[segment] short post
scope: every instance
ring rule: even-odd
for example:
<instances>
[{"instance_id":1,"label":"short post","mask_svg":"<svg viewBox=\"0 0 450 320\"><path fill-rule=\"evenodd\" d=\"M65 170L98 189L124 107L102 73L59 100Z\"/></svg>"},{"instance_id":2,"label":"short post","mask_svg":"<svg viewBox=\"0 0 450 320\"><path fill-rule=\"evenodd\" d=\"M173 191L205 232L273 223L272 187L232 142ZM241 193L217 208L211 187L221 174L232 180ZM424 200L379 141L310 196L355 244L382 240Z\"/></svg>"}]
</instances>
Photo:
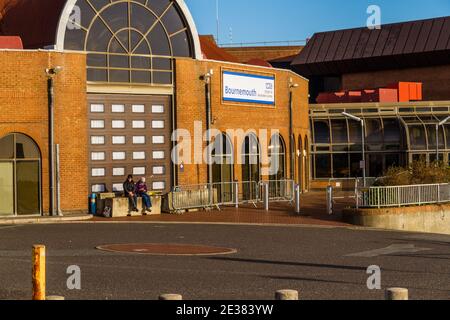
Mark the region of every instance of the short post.
<instances>
[{"instance_id":1,"label":"short post","mask_svg":"<svg viewBox=\"0 0 450 320\"><path fill-rule=\"evenodd\" d=\"M400 288L390 288L386 290L386 300L409 300L409 296L408 289Z\"/></svg>"},{"instance_id":2,"label":"short post","mask_svg":"<svg viewBox=\"0 0 450 320\"><path fill-rule=\"evenodd\" d=\"M49 296L45 299L51 301L60 301L65 300L65 297L61 296Z\"/></svg>"},{"instance_id":3,"label":"short post","mask_svg":"<svg viewBox=\"0 0 450 320\"><path fill-rule=\"evenodd\" d=\"M33 288L32 297L33 300L46 300L46 249L44 245L34 245L33 247L32 260L33 264L32 269L32 290Z\"/></svg>"},{"instance_id":4,"label":"short post","mask_svg":"<svg viewBox=\"0 0 450 320\"><path fill-rule=\"evenodd\" d=\"M176 294L164 294L159 296L158 300L163 301L179 301L183 300L182 297L182 295Z\"/></svg>"},{"instance_id":5,"label":"short post","mask_svg":"<svg viewBox=\"0 0 450 320\"><path fill-rule=\"evenodd\" d=\"M234 196L235 204L235 208L239 208L239 183L240 182L236 181L234 183Z\"/></svg>"},{"instance_id":6,"label":"short post","mask_svg":"<svg viewBox=\"0 0 450 320\"><path fill-rule=\"evenodd\" d=\"M269 211L269 185L268 183L264 183L262 184L263 188L263 197L264 207L265 211Z\"/></svg>"},{"instance_id":7,"label":"short post","mask_svg":"<svg viewBox=\"0 0 450 320\"><path fill-rule=\"evenodd\" d=\"M332 215L333 213L333 188L332 186L328 186L327 188L326 195L327 213L328 215Z\"/></svg>"},{"instance_id":8,"label":"short post","mask_svg":"<svg viewBox=\"0 0 450 320\"><path fill-rule=\"evenodd\" d=\"M275 292L275 300L299 300L299 295L298 291L294 290L279 290Z\"/></svg>"},{"instance_id":9,"label":"short post","mask_svg":"<svg viewBox=\"0 0 450 320\"><path fill-rule=\"evenodd\" d=\"M295 186L295 212L298 216L299 215L301 214L300 199L300 186L301 185L297 184Z\"/></svg>"}]
</instances>

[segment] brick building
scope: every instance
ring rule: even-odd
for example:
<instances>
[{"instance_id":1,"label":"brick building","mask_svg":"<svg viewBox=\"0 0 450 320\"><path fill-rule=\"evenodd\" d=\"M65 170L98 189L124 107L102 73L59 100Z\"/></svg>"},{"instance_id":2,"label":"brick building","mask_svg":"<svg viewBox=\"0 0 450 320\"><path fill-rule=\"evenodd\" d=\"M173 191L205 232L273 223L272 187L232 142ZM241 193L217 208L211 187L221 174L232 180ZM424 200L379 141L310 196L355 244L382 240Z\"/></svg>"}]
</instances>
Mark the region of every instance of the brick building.
<instances>
[{"instance_id":1,"label":"brick building","mask_svg":"<svg viewBox=\"0 0 450 320\"><path fill-rule=\"evenodd\" d=\"M0 143L3 150L12 149L12 156L0 154L0 169L7 179L0 181L2 203L9 203L1 208L0 215L48 213L48 137L48 99L45 68L63 67L55 77L55 144L60 145L61 207L63 212L86 211L88 193L122 192L122 184L128 174L147 176L150 189L164 193L181 184L215 182L275 180L291 179L301 182L303 190L308 187L309 173L308 81L290 71L234 63L233 58L205 38L201 40L189 12L183 0L116 1L70 0L16 0L0 2L0 36L20 36L25 50L0 51L1 61ZM225 163L215 164L196 163L195 155L207 145L204 140L190 159L172 161L172 151L180 141L172 141L172 133L178 129L185 130L195 137L194 123L203 121L203 128L218 129L210 141L224 141L230 150L212 149L208 157L226 159ZM233 162L242 154L243 158L261 159L265 153L277 160L276 170L265 173L263 165ZM243 141L226 136L229 129L244 129ZM19 167L24 160L31 162L32 169ZM35 203L33 210L26 209L23 204ZM261 128L270 131L269 137L261 135ZM22 202L22 194L33 194ZM210 109L211 121L206 121ZM24 181L16 181L21 175ZM18 105L23 112L17 113Z\"/></svg>"}]
</instances>

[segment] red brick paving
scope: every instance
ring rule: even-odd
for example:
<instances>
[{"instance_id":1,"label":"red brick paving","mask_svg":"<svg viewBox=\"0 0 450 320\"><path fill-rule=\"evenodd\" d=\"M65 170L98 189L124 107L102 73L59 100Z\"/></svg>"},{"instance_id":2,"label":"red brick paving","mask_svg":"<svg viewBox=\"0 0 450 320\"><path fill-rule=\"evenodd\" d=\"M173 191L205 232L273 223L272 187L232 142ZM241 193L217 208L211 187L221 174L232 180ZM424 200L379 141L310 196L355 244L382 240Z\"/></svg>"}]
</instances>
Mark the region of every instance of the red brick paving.
<instances>
[{"instance_id":1,"label":"red brick paving","mask_svg":"<svg viewBox=\"0 0 450 320\"><path fill-rule=\"evenodd\" d=\"M203 223L216 223L271 224L306 225L333 226L350 226L349 224L342 222L340 214L330 216L326 214L325 203L325 194L316 192L303 195L301 204L302 213L306 216L301 216L295 215L293 206L286 203L271 204L271 210L267 212L260 208L256 208L249 206L243 206L238 209L234 208L226 207L221 208L221 210L190 212L179 215L171 214L166 214L150 216L134 217L116 218L110 219L95 217L92 221L104 221L137 222L141 221L146 222L180 222ZM351 204L351 200L344 200L342 203L336 204L336 212L340 212L345 205Z\"/></svg>"},{"instance_id":2,"label":"red brick paving","mask_svg":"<svg viewBox=\"0 0 450 320\"><path fill-rule=\"evenodd\" d=\"M118 244L114 245L107 245L98 247L99 250L118 252L122 252L139 254L162 255L208 255L227 254L236 252L236 249L225 248L209 246L191 245L169 244Z\"/></svg>"}]
</instances>

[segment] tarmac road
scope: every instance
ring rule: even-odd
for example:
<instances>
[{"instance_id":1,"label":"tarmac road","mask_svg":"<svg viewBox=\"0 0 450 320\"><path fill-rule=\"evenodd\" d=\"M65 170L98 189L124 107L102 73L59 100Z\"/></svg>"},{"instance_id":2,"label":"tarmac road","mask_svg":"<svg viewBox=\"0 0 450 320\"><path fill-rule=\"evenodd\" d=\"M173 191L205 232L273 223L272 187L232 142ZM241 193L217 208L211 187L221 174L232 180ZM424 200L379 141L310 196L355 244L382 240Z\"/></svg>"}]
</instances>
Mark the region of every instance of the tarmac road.
<instances>
[{"instance_id":1,"label":"tarmac road","mask_svg":"<svg viewBox=\"0 0 450 320\"><path fill-rule=\"evenodd\" d=\"M63 295L68 299L156 299L160 293L178 293L188 300L236 300L270 300L278 289L299 289L301 299L384 299L384 290L368 290L366 283L369 276L366 272L369 265L381 266L381 288L400 287L410 288L410 299L450 299L450 236L440 235L364 230L344 228L292 227L181 224L109 224L75 223L50 225L0 226L0 299L29 299L31 295L31 246L38 243L47 245L47 295ZM100 244L161 243L207 245L237 249L236 254L213 256L155 256L138 254L105 252L96 249ZM66 283L69 276L66 272L70 265L78 265L81 270L81 290L69 290Z\"/></svg>"}]
</instances>

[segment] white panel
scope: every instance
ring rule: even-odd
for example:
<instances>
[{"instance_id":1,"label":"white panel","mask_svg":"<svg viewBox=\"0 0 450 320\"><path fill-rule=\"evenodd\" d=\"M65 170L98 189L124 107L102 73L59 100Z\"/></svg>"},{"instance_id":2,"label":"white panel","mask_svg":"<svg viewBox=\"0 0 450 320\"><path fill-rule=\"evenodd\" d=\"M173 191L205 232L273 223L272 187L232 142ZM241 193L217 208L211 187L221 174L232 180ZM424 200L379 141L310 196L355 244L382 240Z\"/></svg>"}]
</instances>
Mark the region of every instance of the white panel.
<instances>
[{"instance_id":1,"label":"white panel","mask_svg":"<svg viewBox=\"0 0 450 320\"><path fill-rule=\"evenodd\" d=\"M136 120L132 122L132 125L134 129L141 129L145 128L145 121L143 120Z\"/></svg>"},{"instance_id":2,"label":"white panel","mask_svg":"<svg viewBox=\"0 0 450 320\"><path fill-rule=\"evenodd\" d=\"M153 120L152 123L152 128L155 129L163 129L165 127L164 122L165 121L159 120Z\"/></svg>"},{"instance_id":3,"label":"white panel","mask_svg":"<svg viewBox=\"0 0 450 320\"><path fill-rule=\"evenodd\" d=\"M165 142L165 137L163 136L153 136L152 139L152 143L155 144L164 144Z\"/></svg>"},{"instance_id":4,"label":"white panel","mask_svg":"<svg viewBox=\"0 0 450 320\"><path fill-rule=\"evenodd\" d=\"M105 137L103 136L91 136L91 144L94 145L101 145L105 144Z\"/></svg>"},{"instance_id":5,"label":"white panel","mask_svg":"<svg viewBox=\"0 0 450 320\"><path fill-rule=\"evenodd\" d=\"M92 152L91 155L91 160L96 161L101 161L105 160L105 152Z\"/></svg>"},{"instance_id":6,"label":"white panel","mask_svg":"<svg viewBox=\"0 0 450 320\"><path fill-rule=\"evenodd\" d=\"M94 129L101 129L105 128L105 121L103 120L91 120L91 128Z\"/></svg>"},{"instance_id":7,"label":"white panel","mask_svg":"<svg viewBox=\"0 0 450 320\"><path fill-rule=\"evenodd\" d=\"M157 160L162 159L164 159L165 155L164 151L154 151L153 154L153 159Z\"/></svg>"},{"instance_id":8,"label":"white panel","mask_svg":"<svg viewBox=\"0 0 450 320\"><path fill-rule=\"evenodd\" d=\"M101 177L105 176L105 168L93 168L92 171L92 177Z\"/></svg>"},{"instance_id":9,"label":"white panel","mask_svg":"<svg viewBox=\"0 0 450 320\"><path fill-rule=\"evenodd\" d=\"M146 157L145 152L133 152L133 159L136 160L145 160Z\"/></svg>"},{"instance_id":10,"label":"white panel","mask_svg":"<svg viewBox=\"0 0 450 320\"><path fill-rule=\"evenodd\" d=\"M125 106L121 104L113 104L112 107L112 112L115 113L124 113L125 111Z\"/></svg>"},{"instance_id":11,"label":"white panel","mask_svg":"<svg viewBox=\"0 0 450 320\"><path fill-rule=\"evenodd\" d=\"M112 123L112 128L117 129L121 129L125 128L125 121L123 120L113 120Z\"/></svg>"},{"instance_id":12,"label":"white panel","mask_svg":"<svg viewBox=\"0 0 450 320\"><path fill-rule=\"evenodd\" d=\"M145 105L133 105L132 108L132 112L135 113L144 113L145 111Z\"/></svg>"},{"instance_id":13,"label":"white panel","mask_svg":"<svg viewBox=\"0 0 450 320\"><path fill-rule=\"evenodd\" d=\"M155 190L164 190L165 188L165 182L153 182L152 187L153 185L152 189Z\"/></svg>"},{"instance_id":14,"label":"white panel","mask_svg":"<svg viewBox=\"0 0 450 320\"><path fill-rule=\"evenodd\" d=\"M92 113L103 113L104 111L104 105L102 104L91 104L90 109Z\"/></svg>"},{"instance_id":15,"label":"white panel","mask_svg":"<svg viewBox=\"0 0 450 320\"><path fill-rule=\"evenodd\" d=\"M125 160L126 158L126 153L124 152L113 152L113 160Z\"/></svg>"},{"instance_id":16,"label":"white panel","mask_svg":"<svg viewBox=\"0 0 450 320\"><path fill-rule=\"evenodd\" d=\"M164 106L162 105L153 105L152 108L152 113L159 114L164 113Z\"/></svg>"},{"instance_id":17,"label":"white panel","mask_svg":"<svg viewBox=\"0 0 450 320\"><path fill-rule=\"evenodd\" d=\"M125 168L113 168L113 176L125 176Z\"/></svg>"},{"instance_id":18,"label":"white panel","mask_svg":"<svg viewBox=\"0 0 450 320\"><path fill-rule=\"evenodd\" d=\"M95 184L97 185L92 185L92 189L91 187L92 192L96 193L100 193L105 191L105 185L103 184Z\"/></svg>"},{"instance_id":19,"label":"white panel","mask_svg":"<svg viewBox=\"0 0 450 320\"><path fill-rule=\"evenodd\" d=\"M157 166L153 167L153 175L163 175L165 170L164 171L164 167L162 166Z\"/></svg>"},{"instance_id":20,"label":"white panel","mask_svg":"<svg viewBox=\"0 0 450 320\"><path fill-rule=\"evenodd\" d=\"M146 173L146 168L144 167L134 167L133 170L133 175L145 175Z\"/></svg>"},{"instance_id":21,"label":"white panel","mask_svg":"<svg viewBox=\"0 0 450 320\"><path fill-rule=\"evenodd\" d=\"M124 136L113 136L112 139L112 143L117 145L118 144L125 144L126 142L126 137Z\"/></svg>"},{"instance_id":22,"label":"white panel","mask_svg":"<svg viewBox=\"0 0 450 320\"><path fill-rule=\"evenodd\" d=\"M123 184L121 183L116 183L118 184L113 184L113 188L112 186L113 192L122 192L124 191L123 186Z\"/></svg>"},{"instance_id":23,"label":"white panel","mask_svg":"<svg viewBox=\"0 0 450 320\"><path fill-rule=\"evenodd\" d=\"M144 136L133 136L133 144L145 144L146 142L146 137Z\"/></svg>"}]
</instances>

